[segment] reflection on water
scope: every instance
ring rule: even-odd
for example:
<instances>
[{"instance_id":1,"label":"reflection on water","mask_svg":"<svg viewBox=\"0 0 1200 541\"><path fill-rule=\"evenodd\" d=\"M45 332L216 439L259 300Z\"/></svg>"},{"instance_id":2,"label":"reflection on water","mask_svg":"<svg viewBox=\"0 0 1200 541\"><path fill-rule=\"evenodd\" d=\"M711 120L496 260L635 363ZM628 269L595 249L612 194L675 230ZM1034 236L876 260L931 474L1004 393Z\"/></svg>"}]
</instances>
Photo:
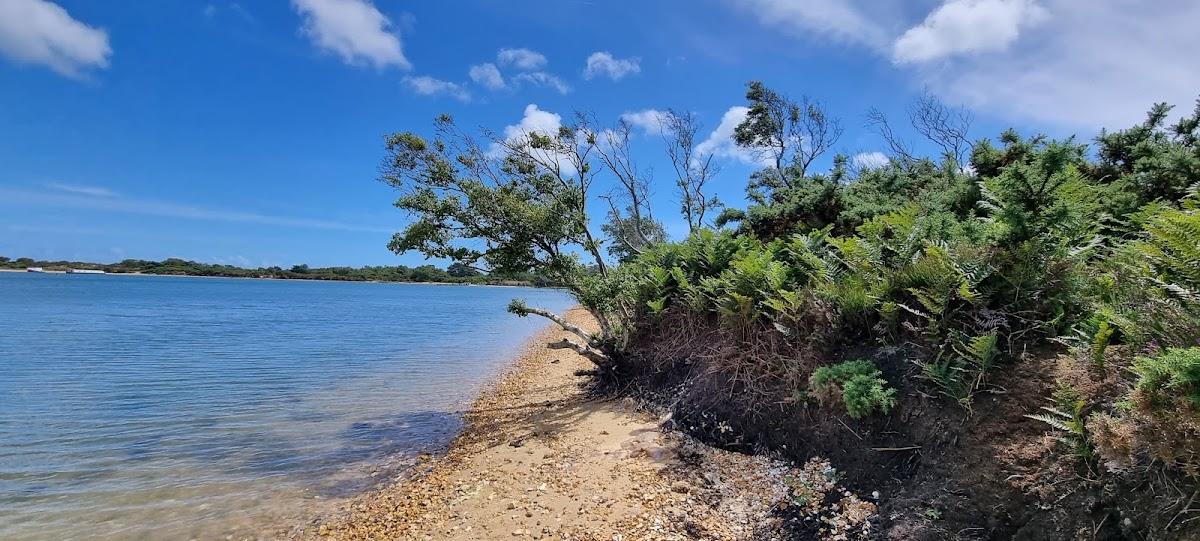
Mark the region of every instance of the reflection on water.
<instances>
[{"instance_id":1,"label":"reflection on water","mask_svg":"<svg viewBox=\"0 0 1200 541\"><path fill-rule=\"evenodd\" d=\"M560 310L569 300L557 291L485 287L0 273L0 500L0 539L199 539L269 535L263 525L288 526L332 500L361 489L422 451L440 449L461 426L455 414L483 382L542 322L508 316L503 308L514 295Z\"/></svg>"}]
</instances>

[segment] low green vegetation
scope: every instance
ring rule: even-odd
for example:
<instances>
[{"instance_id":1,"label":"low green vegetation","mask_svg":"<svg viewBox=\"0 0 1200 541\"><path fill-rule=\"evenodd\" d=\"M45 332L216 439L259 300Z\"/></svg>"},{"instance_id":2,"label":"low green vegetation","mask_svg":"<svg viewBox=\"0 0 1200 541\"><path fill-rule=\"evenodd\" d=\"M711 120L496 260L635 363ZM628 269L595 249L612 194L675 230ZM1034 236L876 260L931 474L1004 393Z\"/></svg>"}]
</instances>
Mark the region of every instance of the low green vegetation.
<instances>
[{"instance_id":1,"label":"low green vegetation","mask_svg":"<svg viewBox=\"0 0 1200 541\"><path fill-rule=\"evenodd\" d=\"M881 377L881 371L869 360L858 359L816 369L810 378L809 384L811 392L818 397L840 396L848 414L854 418L862 418L876 412L886 413L895 406L895 389L887 388L887 381Z\"/></svg>"},{"instance_id":2,"label":"low green vegetation","mask_svg":"<svg viewBox=\"0 0 1200 541\"><path fill-rule=\"evenodd\" d=\"M912 106L911 123L942 155L920 158L877 111L869 116L892 152L886 165L861 166L845 155L832 156L830 169L816 170L842 130L817 101L789 99L759 83L749 84L748 113L733 139L768 163L746 183L747 209L724 208L711 223L686 202L696 201L693 164L674 168L691 234L677 241L664 241L645 202L651 180L629 161L628 126L602 127L586 114L552 134L535 133L478 143L442 118L435 140L404 132L389 140L384 180L403 191L398 206L415 213L417 221L394 239L391 247L508 271L540 271L561 280L600 323L600 330L569 346L590 356L608 378L683 372L723 391L711 394L752 418L813 397L827 412L869 423L912 400L941 394L969 417L983 391L1005 399L993 380L1035 357L1063 356L1049 407L1032 415L1060 434L1070 454L1115 476L1162 469L1196 479L1200 474L1200 109L1175 117L1167 104L1154 105L1143 123L1085 141L1005 131L995 139L968 140L970 117L927 96ZM594 235L587 206L603 173L619 188L603 235ZM664 122L667 146L690 140L676 123ZM520 315L538 313L519 303L512 309Z\"/></svg>"},{"instance_id":3,"label":"low green vegetation","mask_svg":"<svg viewBox=\"0 0 1200 541\"><path fill-rule=\"evenodd\" d=\"M412 268L405 266L327 267L312 267L302 264L285 269L277 266L271 267L247 268L221 264L210 264L174 258L158 261L128 259L115 263L105 264L70 261L41 261L28 258L15 258L0 257L0 268L23 270L30 267L39 267L49 271L64 271L68 269L83 269L102 270L109 273L137 273L146 274L253 278L399 282L434 282L488 284L520 284L546 287L553 285L548 279L532 273L486 274L459 263L452 263L445 270L428 264Z\"/></svg>"}]
</instances>

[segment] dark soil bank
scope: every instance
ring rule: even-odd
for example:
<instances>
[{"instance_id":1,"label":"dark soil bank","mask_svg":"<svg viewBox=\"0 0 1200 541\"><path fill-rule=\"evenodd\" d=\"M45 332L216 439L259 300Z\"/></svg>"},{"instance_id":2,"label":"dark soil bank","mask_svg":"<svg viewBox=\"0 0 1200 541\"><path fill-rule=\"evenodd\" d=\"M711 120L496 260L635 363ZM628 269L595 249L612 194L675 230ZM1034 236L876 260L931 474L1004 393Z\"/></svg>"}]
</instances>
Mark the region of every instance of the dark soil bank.
<instances>
[{"instance_id":1,"label":"dark soil bank","mask_svg":"<svg viewBox=\"0 0 1200 541\"><path fill-rule=\"evenodd\" d=\"M1200 539L1200 520L1190 521L1186 511L1193 497L1178 480L1166 478L1133 484L1101 476L1067 454L1045 423L1026 416L1037 413L1056 386L1054 371L1059 351L1041 351L998 372L985 393L976 396L969 410L927 388L911 384L897 389L904 398L889 415L852 420L842 409L823 407L810 401L780 400L769 410L749 411L737 397L749 387L700 362L677 361L670 369L636 374L630 389L671 412L676 427L716 446L748 452L775 452L801 463L813 456L827 457L838 470L845 485L860 493L880 492L879 526L872 535L879 539L911 540L974 539L1012 539L1033 540ZM915 368L900 351L870 351L890 382L913 382ZM796 532L796 539L809 539L812 532Z\"/></svg>"}]
</instances>

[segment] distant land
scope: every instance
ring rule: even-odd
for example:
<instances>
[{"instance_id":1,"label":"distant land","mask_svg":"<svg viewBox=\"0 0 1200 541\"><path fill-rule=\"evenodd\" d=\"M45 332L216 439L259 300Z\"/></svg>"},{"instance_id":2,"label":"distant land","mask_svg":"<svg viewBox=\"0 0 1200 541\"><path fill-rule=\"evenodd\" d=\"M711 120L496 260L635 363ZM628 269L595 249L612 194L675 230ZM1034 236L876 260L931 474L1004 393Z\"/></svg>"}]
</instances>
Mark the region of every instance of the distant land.
<instances>
[{"instance_id":1,"label":"distant land","mask_svg":"<svg viewBox=\"0 0 1200 541\"><path fill-rule=\"evenodd\" d=\"M218 264L210 264L175 258L158 261L127 259L114 263L101 263L70 261L43 261L25 257L14 259L0 255L0 270L23 270L32 267L51 272L73 270L99 270L107 273L275 279L354 281L520 285L538 287L550 287L556 284L542 276L530 273L500 274L487 274L460 263L454 263L445 268L428 265L417 266L311 267L302 263L286 269L278 266L249 268Z\"/></svg>"}]
</instances>

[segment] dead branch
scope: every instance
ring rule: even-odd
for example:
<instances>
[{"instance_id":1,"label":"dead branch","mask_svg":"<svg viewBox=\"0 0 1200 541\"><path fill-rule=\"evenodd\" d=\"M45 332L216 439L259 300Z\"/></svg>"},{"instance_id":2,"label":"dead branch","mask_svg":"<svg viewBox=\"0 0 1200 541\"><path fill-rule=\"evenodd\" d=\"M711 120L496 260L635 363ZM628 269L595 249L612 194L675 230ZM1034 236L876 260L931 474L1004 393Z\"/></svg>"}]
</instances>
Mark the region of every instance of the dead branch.
<instances>
[{"instance_id":1,"label":"dead branch","mask_svg":"<svg viewBox=\"0 0 1200 541\"><path fill-rule=\"evenodd\" d=\"M954 108L947 105L927 91L910 105L909 110L910 121L918 133L941 148L944 154L954 157L961 166L970 145L968 135L973 119L972 115L963 107Z\"/></svg>"},{"instance_id":2,"label":"dead branch","mask_svg":"<svg viewBox=\"0 0 1200 541\"><path fill-rule=\"evenodd\" d=\"M546 346L551 349L570 349L587 358L599 366L605 366L609 364L611 359L603 353L589 346L570 341L569 339L564 338L559 341L550 343Z\"/></svg>"},{"instance_id":3,"label":"dead branch","mask_svg":"<svg viewBox=\"0 0 1200 541\"><path fill-rule=\"evenodd\" d=\"M571 323L559 315L544 309L515 303L510 304L509 311L514 313L522 317L529 314L539 315L552 321L565 330L574 334L585 340L588 346L598 347L598 340L594 335Z\"/></svg>"}]
</instances>

